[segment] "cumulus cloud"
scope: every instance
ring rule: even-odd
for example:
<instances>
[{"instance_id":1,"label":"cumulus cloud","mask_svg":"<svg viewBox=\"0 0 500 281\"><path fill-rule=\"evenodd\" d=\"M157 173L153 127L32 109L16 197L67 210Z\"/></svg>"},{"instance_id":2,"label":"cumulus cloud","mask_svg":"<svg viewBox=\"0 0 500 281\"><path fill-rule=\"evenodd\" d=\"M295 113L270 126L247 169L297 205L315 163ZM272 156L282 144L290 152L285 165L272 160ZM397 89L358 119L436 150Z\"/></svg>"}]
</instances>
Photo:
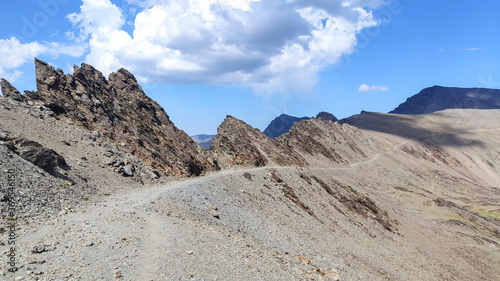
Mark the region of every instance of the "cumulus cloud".
<instances>
[{"instance_id":1,"label":"cumulus cloud","mask_svg":"<svg viewBox=\"0 0 500 281\"><path fill-rule=\"evenodd\" d=\"M364 29L379 24L370 11L384 4L383 0L162 0L124 0L128 5L133 5L134 13L130 14L130 6L123 10L109 0L82 0L81 11L67 15L67 19L73 24L73 29L65 32L72 44L50 43L36 43L22 44L12 41L0 40L0 46L14 52L13 44L20 44L23 50L10 57L4 51L0 56L0 74L7 69L13 69L40 54L80 56L85 55L85 61L100 70L106 75L122 67L128 68L142 83L237 85L252 87L257 93L266 94L306 91L315 84L317 73L327 66L336 63L343 55L352 53L357 43L356 35Z\"/></svg>"},{"instance_id":2,"label":"cumulus cloud","mask_svg":"<svg viewBox=\"0 0 500 281\"><path fill-rule=\"evenodd\" d=\"M86 50L85 46L72 45L68 45L55 42L51 42L37 43L39 42L21 43L17 38L13 37L9 39L0 39L0 76L12 82L14 82L24 73L16 69L29 61L32 61L34 57L44 54L48 54L56 57L62 54L78 57L82 56Z\"/></svg>"},{"instance_id":3,"label":"cumulus cloud","mask_svg":"<svg viewBox=\"0 0 500 281\"><path fill-rule=\"evenodd\" d=\"M19 43L21 42L17 39L13 37L9 39L0 39L0 65L2 68L9 69L16 68L22 65L27 61L40 54L47 52L49 48L46 46L37 42L33 42L25 44Z\"/></svg>"},{"instance_id":4,"label":"cumulus cloud","mask_svg":"<svg viewBox=\"0 0 500 281\"><path fill-rule=\"evenodd\" d=\"M220 85L237 85L253 87L257 93L267 94L304 91L314 85L317 73L326 66L337 62L343 55L351 53L356 45L356 36L362 29L378 25L369 8L376 8L383 4L383 0L357 0L353 1L335 0L186 0L125 0L130 4L136 5L138 10L131 31L124 31L125 20L123 12L109 0L83 0L81 11L67 16L76 29L72 34L74 39L88 44L89 51L85 60L106 74L123 66L136 75L141 82L180 84L198 83Z\"/></svg>"},{"instance_id":5,"label":"cumulus cloud","mask_svg":"<svg viewBox=\"0 0 500 281\"><path fill-rule=\"evenodd\" d=\"M47 54L57 58L60 55L67 55L77 57L82 57L87 47L79 45L69 45L56 42L44 42L42 43L34 42L22 44L17 38L13 37L9 39L0 39L0 76L12 82L14 82L24 73L17 69L28 61L32 61L34 57L38 56L42 54Z\"/></svg>"},{"instance_id":6,"label":"cumulus cloud","mask_svg":"<svg viewBox=\"0 0 500 281\"><path fill-rule=\"evenodd\" d=\"M364 83L360 85L358 89L359 92L378 91L385 91L389 90L388 87L384 86L382 86L374 85L370 86Z\"/></svg>"}]
</instances>

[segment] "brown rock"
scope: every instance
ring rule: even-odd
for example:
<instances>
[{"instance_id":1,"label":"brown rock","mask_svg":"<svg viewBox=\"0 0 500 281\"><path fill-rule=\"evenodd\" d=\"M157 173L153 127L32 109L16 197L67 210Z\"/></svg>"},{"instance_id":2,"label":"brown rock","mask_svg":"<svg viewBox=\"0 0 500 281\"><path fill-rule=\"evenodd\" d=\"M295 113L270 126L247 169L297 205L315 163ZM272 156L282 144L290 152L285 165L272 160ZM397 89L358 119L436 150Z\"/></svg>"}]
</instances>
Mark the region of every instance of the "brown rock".
<instances>
[{"instance_id":1,"label":"brown rock","mask_svg":"<svg viewBox=\"0 0 500 281\"><path fill-rule=\"evenodd\" d=\"M159 171L169 175L187 176L203 174L207 171L219 169L208 151L200 147L183 131L178 129L170 120L163 108L145 94L133 75L125 69L121 69L109 75L109 81L97 70L91 66L84 63L80 67L74 66L74 75L65 75L60 69L56 70L51 66L41 60L35 59L38 92L28 94L50 109L60 118L66 118L75 124L91 131L97 131L105 139L116 144L122 144L123 149L139 158Z\"/></svg>"},{"instance_id":2,"label":"brown rock","mask_svg":"<svg viewBox=\"0 0 500 281\"><path fill-rule=\"evenodd\" d=\"M271 164L288 166L293 165L302 166L306 164L304 159L299 155L291 150L288 146L279 144L258 130L250 126L244 122L231 116L227 116L223 123L218 128L218 132L212 141L211 146L211 152L217 157L221 158L231 165L255 167L253 166L265 166Z\"/></svg>"},{"instance_id":3,"label":"brown rock","mask_svg":"<svg viewBox=\"0 0 500 281\"><path fill-rule=\"evenodd\" d=\"M305 264L307 265L311 265L311 264L310 260L302 256L299 256L299 260Z\"/></svg>"},{"instance_id":4,"label":"brown rock","mask_svg":"<svg viewBox=\"0 0 500 281\"><path fill-rule=\"evenodd\" d=\"M281 146L291 147L295 153L299 154L310 164L330 162L340 166L346 166L350 164L363 161L376 154L379 150L377 144L369 137L356 128L346 124L341 124L318 118L311 118L311 119L298 122L295 123L288 133L282 135L274 140Z\"/></svg>"},{"instance_id":5,"label":"brown rock","mask_svg":"<svg viewBox=\"0 0 500 281\"><path fill-rule=\"evenodd\" d=\"M2 78L0 81L1 91L4 97L5 98L9 98L16 101L20 102L24 102L26 99L21 93L6 80Z\"/></svg>"}]
</instances>

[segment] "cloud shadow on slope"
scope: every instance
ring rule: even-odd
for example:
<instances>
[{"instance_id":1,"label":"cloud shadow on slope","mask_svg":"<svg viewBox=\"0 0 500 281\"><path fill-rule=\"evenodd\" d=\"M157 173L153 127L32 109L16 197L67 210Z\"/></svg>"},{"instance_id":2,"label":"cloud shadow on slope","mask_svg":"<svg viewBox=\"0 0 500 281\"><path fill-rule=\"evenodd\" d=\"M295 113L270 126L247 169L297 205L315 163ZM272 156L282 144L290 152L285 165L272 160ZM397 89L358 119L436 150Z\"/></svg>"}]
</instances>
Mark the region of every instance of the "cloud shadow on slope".
<instances>
[{"instance_id":1,"label":"cloud shadow on slope","mask_svg":"<svg viewBox=\"0 0 500 281\"><path fill-rule=\"evenodd\" d=\"M452 126L451 121L461 121L452 119L445 115L444 112L434 112L430 118L429 115L405 115L376 113L363 111L361 114L355 115L340 121L356 127L360 129L373 131L400 136L401 137L414 140L424 145L460 147L481 146L486 144L469 131L472 129L464 127L464 129L456 128L460 126Z\"/></svg>"}]
</instances>

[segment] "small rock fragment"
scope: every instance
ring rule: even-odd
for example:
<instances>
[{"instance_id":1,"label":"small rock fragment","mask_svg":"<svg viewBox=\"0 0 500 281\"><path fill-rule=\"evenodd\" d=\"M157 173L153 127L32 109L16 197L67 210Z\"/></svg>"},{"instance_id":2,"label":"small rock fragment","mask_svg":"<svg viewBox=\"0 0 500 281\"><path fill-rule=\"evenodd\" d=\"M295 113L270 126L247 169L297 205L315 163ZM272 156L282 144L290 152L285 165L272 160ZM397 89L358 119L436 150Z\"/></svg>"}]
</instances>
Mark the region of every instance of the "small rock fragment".
<instances>
[{"instance_id":1,"label":"small rock fragment","mask_svg":"<svg viewBox=\"0 0 500 281\"><path fill-rule=\"evenodd\" d=\"M122 278L123 277L122 273L118 271L118 272L115 273L114 278Z\"/></svg>"},{"instance_id":2,"label":"small rock fragment","mask_svg":"<svg viewBox=\"0 0 500 281\"><path fill-rule=\"evenodd\" d=\"M33 253L42 253L47 251L45 247L46 246L40 245L38 245L34 247L33 248L31 251Z\"/></svg>"},{"instance_id":3,"label":"small rock fragment","mask_svg":"<svg viewBox=\"0 0 500 281\"><path fill-rule=\"evenodd\" d=\"M124 166L123 169L123 174L124 176L128 176L132 177L134 175L133 170L130 166Z\"/></svg>"},{"instance_id":4,"label":"small rock fragment","mask_svg":"<svg viewBox=\"0 0 500 281\"><path fill-rule=\"evenodd\" d=\"M339 275L337 271L333 269L327 269L324 276L326 280L330 280L335 281L339 280Z\"/></svg>"},{"instance_id":5,"label":"small rock fragment","mask_svg":"<svg viewBox=\"0 0 500 281\"><path fill-rule=\"evenodd\" d=\"M0 141L7 141L8 139L8 134L4 132L0 132Z\"/></svg>"},{"instance_id":6,"label":"small rock fragment","mask_svg":"<svg viewBox=\"0 0 500 281\"><path fill-rule=\"evenodd\" d=\"M220 219L220 217L217 211L215 210L210 210L210 215L211 213L212 217L219 219Z\"/></svg>"},{"instance_id":7,"label":"small rock fragment","mask_svg":"<svg viewBox=\"0 0 500 281\"><path fill-rule=\"evenodd\" d=\"M303 262L304 264L309 265L311 264L310 260L302 256L301 257L300 255L299 260Z\"/></svg>"}]
</instances>

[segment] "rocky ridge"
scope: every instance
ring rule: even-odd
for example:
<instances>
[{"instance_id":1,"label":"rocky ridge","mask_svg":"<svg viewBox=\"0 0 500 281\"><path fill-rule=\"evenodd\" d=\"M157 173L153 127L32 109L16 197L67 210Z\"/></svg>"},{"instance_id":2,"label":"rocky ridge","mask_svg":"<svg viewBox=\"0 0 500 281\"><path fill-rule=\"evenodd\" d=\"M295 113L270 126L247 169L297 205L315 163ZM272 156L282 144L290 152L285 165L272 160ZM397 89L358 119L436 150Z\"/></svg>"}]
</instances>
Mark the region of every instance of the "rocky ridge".
<instances>
[{"instance_id":1,"label":"rocky ridge","mask_svg":"<svg viewBox=\"0 0 500 281\"><path fill-rule=\"evenodd\" d=\"M240 120L231 116L227 116L223 123L218 127L218 131L211 143L210 151L217 157L223 160L227 165L231 165L251 167L256 167L270 165L280 165L289 166L293 165L300 166L307 164L302 157L292 151L290 147L286 146L281 146L263 133Z\"/></svg>"},{"instance_id":2,"label":"rocky ridge","mask_svg":"<svg viewBox=\"0 0 500 281\"><path fill-rule=\"evenodd\" d=\"M211 151L215 157L230 165L252 167L280 165L281 166L307 166L327 163L337 166L348 166L353 163L365 160L379 151L380 147L373 139L348 124L341 124L319 118L314 118L297 122L293 126L288 132L275 139L270 138L261 132L242 121L231 116L227 116L223 123L219 126L217 134L211 143Z\"/></svg>"},{"instance_id":3,"label":"rocky ridge","mask_svg":"<svg viewBox=\"0 0 500 281\"><path fill-rule=\"evenodd\" d=\"M325 165L325 163L336 166L348 166L354 163L363 161L368 159L380 151L381 147L373 138L354 127L347 124L342 124L325 120L321 118L311 118L311 119L298 122L295 123L289 132L277 138L276 142L283 146L289 147L296 153L303 157L309 165Z\"/></svg>"},{"instance_id":4,"label":"rocky ridge","mask_svg":"<svg viewBox=\"0 0 500 281\"><path fill-rule=\"evenodd\" d=\"M408 98L405 102L401 104L389 113L402 114L420 114L431 113L442 110L458 108L465 109L500 109L500 90L481 88L464 88L448 87L434 86L422 90L417 94Z\"/></svg>"},{"instance_id":5,"label":"rocky ridge","mask_svg":"<svg viewBox=\"0 0 500 281\"><path fill-rule=\"evenodd\" d=\"M27 92L25 96L30 100L45 106L53 111L57 118L70 120L77 125L90 131L97 131L107 140L122 146L124 150L136 156L166 175L184 176L199 175L207 171L216 170L217 166L210 154L204 149L200 147L183 131L178 129L171 121L161 106L151 99L147 97L133 75L125 69L121 69L111 74L108 81L98 70L84 63L79 67L75 66L73 75L65 75L60 69L56 70L45 62L35 59L37 86L37 92Z\"/></svg>"}]
</instances>

